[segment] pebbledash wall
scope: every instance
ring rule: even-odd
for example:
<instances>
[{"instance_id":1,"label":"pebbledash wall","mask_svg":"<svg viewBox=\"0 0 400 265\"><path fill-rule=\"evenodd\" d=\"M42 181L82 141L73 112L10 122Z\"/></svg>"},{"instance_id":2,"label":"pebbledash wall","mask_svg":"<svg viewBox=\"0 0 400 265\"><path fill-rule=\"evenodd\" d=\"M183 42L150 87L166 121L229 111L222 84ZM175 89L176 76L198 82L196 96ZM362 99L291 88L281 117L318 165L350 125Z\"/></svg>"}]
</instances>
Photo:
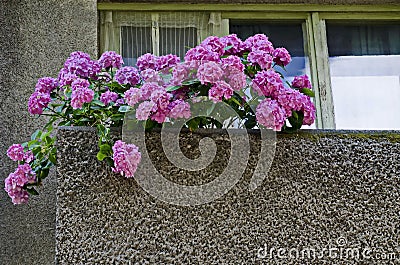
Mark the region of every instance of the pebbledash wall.
<instances>
[{"instance_id":1,"label":"pebbledash wall","mask_svg":"<svg viewBox=\"0 0 400 265\"><path fill-rule=\"evenodd\" d=\"M134 181L115 174L103 163L97 161L96 132L90 128L69 127L58 130L57 200L56 261L61 264L292 264L390 264L399 260L375 260L376 255L387 255L394 252L399 259L399 233L398 229L400 202L400 132L303 131L296 134L278 134L274 162L262 185L253 192L249 192L249 181L257 162L266 157L258 157L261 137L256 133L250 134L251 155L244 175L237 185L224 196L208 204L197 206L177 206L165 203L149 195ZM194 185L210 181L223 172L230 158L230 143L229 136L220 132L212 134L203 131L196 133L182 133L180 139L181 150L189 159L199 155L198 144L202 137L211 137L219 147L214 160L206 169L194 173L177 168L169 162L163 152L159 132L153 132L146 135L147 152L158 171L168 179L183 185ZM300 259L280 258L290 250L294 257L305 249L313 249L316 259L310 258ZM333 249L330 255L328 251L322 248Z\"/></svg>"},{"instance_id":2,"label":"pebbledash wall","mask_svg":"<svg viewBox=\"0 0 400 265\"><path fill-rule=\"evenodd\" d=\"M59 150L58 186L54 171L40 190L41 195L32 199L28 205L13 206L6 193L0 190L0 264L54 264L57 244L57 260L59 264L70 263L98 264L103 260L126 260L155 263L161 260L165 263L216 263L230 260L232 264L261 263L263 259L256 259L256 251L265 244L274 248L294 246L322 247L342 236L354 247L372 246L388 252L399 251L398 223L399 215L399 140L396 132L382 135L367 132L327 134L320 132L279 137L277 154L271 173L260 189L251 194L244 188L246 178L226 196L211 204L195 207L179 207L164 204L154 199L138 188L134 180L128 180L114 175L94 159L96 147L93 133L61 130L59 134ZM97 9L95 0L46 0L40 1L18 0L0 0L0 184L16 166L5 155L7 148L13 143L27 140L30 134L44 123L44 119L34 119L28 115L26 103L38 78L44 76L55 76L70 52L77 50L85 51L96 58L98 52ZM235 3L368 4L399 4L397 0L343 0L339 1L323 0L286 1L270 0L259 1L249 0ZM139 1L135 2L180 3L198 3L198 1ZM148 139L153 145L153 152L159 152L155 134ZM198 141L197 135L183 135L183 142ZM202 3L233 3L225 0L207 0ZM59 203L56 233L56 192L57 188ZM171 177L186 179L188 174L182 172ZM168 163L164 157L159 156L160 166ZM251 165L246 174L251 174ZM107 195L113 200L107 202ZM169 173L161 167L162 172Z\"/></svg>"}]
</instances>

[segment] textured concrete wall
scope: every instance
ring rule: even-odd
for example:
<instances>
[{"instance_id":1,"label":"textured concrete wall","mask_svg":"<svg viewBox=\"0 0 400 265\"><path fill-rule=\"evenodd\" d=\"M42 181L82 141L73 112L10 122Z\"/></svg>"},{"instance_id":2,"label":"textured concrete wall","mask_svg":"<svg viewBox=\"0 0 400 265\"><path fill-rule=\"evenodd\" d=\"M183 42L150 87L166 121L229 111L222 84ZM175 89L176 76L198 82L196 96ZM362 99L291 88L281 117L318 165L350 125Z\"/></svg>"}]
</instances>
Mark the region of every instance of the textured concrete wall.
<instances>
[{"instance_id":1,"label":"textured concrete wall","mask_svg":"<svg viewBox=\"0 0 400 265\"><path fill-rule=\"evenodd\" d=\"M199 3L222 4L231 4L235 3L240 4L311 4L334 5L345 5L349 4L358 5L363 5L367 4L371 5L388 4L400 4L398 0L196 0L136 0L100 0L97 2L134 3L185 3L194 4Z\"/></svg>"},{"instance_id":2,"label":"textured concrete wall","mask_svg":"<svg viewBox=\"0 0 400 265\"><path fill-rule=\"evenodd\" d=\"M54 264L55 242L55 209L56 199L55 192L56 186L54 173L49 178L41 190L41 195L31 201L28 205L14 206L3 189L4 184L3 180L13 171L16 165L6 157L6 149L13 143L27 140L30 134L46 122L42 119L34 119L29 116L27 109L27 101L34 88L37 79L43 76L56 76L70 52L77 50L88 51L92 56L97 56L97 12L95 0L43 0L39 1L21 0L0 0L0 141L0 264Z\"/></svg>"},{"instance_id":3,"label":"textured concrete wall","mask_svg":"<svg viewBox=\"0 0 400 265\"><path fill-rule=\"evenodd\" d=\"M92 130L66 128L58 131L58 168L56 254L58 262L64 264L388 264L395 264L396 260L353 259L351 255L340 258L329 258L326 252L323 258L314 260L280 259L276 252L278 248L295 248L300 251L305 248L343 248L360 249L371 248L370 256L380 253L395 253L400 257L399 219L400 199L400 132L385 135L357 132L312 132L278 136L275 160L262 186L252 193L248 189L249 179L258 160L260 141L258 134L250 135L252 155L243 179L223 197L209 204L197 206L176 206L164 203L152 197L139 187L134 179L126 179L111 173L105 165L96 160L96 133ZM230 143L227 135L210 135L219 146L215 160L207 169L194 173L175 168L163 154L158 133L149 133L146 142L150 155L157 168L165 177L182 184L194 184L210 180L222 171L227 164ZM202 135L183 133L180 140L182 150L189 158L198 155L197 144ZM274 259L257 257L257 252L267 244L267 251L275 247Z\"/></svg>"}]
</instances>

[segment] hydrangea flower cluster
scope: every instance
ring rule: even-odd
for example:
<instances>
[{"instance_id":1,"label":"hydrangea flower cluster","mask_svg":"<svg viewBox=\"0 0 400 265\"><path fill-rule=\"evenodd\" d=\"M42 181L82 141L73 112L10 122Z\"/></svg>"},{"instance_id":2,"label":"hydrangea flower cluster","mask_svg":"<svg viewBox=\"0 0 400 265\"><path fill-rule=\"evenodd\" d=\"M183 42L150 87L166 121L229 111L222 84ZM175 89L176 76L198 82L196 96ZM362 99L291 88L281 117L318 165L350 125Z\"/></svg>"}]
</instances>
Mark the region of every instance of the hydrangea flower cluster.
<instances>
[{"instance_id":1,"label":"hydrangea flower cluster","mask_svg":"<svg viewBox=\"0 0 400 265\"><path fill-rule=\"evenodd\" d=\"M216 127L220 126L215 120L198 117L191 117L191 108L196 104L206 99L213 103L223 102L235 109L246 127L264 126L276 131L300 128L302 124L309 125L315 121L315 107L310 98L313 94L310 81L306 75L296 76L291 83L285 82L279 69L284 70L291 60L289 52L284 48L274 48L268 37L263 34L256 34L243 41L234 34L222 37L210 36L197 46L188 50L182 61L178 56L171 54L159 56L148 53L139 57L135 66L124 66L123 57L112 50L102 54L99 60L92 60L88 54L78 51L71 53L59 73L57 79L49 77L40 78L28 102L28 110L33 115L47 115L52 117L46 126L47 132L36 132L25 145L12 145L7 152L8 156L19 164L15 172L10 174L5 183L5 188L15 204L28 202L28 193L37 194L35 189L47 175L50 167L56 164L54 139L51 135L53 128L51 124L77 126L92 126L97 128L99 137L99 151L96 158L111 165L113 171L129 178L133 178L141 159L141 154L134 144L113 140L109 133L111 127L122 126L125 113L134 110L137 121L147 121L146 128L160 127L164 122L173 122L177 119L185 119L185 126L192 130L201 127Z\"/></svg>"}]
</instances>

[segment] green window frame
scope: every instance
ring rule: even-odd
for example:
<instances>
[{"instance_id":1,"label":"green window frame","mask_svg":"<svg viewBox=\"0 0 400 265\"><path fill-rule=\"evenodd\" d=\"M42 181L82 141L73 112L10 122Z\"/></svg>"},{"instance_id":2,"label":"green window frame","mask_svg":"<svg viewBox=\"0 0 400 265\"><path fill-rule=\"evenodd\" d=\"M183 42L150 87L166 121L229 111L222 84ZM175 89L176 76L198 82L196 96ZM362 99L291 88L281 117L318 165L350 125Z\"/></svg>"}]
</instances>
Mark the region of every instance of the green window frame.
<instances>
[{"instance_id":1,"label":"green window frame","mask_svg":"<svg viewBox=\"0 0 400 265\"><path fill-rule=\"evenodd\" d=\"M209 12L220 18L219 27L215 30L213 35L221 36L229 34L229 21L235 19L258 20L279 20L283 21L288 20L303 20L305 23L305 38L311 76L313 86L316 95L315 100L317 111L316 128L323 129L336 129L335 120L335 110L333 101L326 30L326 21L334 20L349 21L355 20L362 21L400 21L400 5L318 5L296 4L192 4L158 4L136 3L98 3L98 9L100 12L100 52L113 48L119 52L119 47L111 47L105 43L104 38L105 34L119 39L119 31L113 30L108 31L101 27L108 21L114 12L130 11L139 12L152 12L153 16L157 17L158 12L177 12L181 11L188 12ZM156 47L153 51L157 54L158 51Z\"/></svg>"}]
</instances>

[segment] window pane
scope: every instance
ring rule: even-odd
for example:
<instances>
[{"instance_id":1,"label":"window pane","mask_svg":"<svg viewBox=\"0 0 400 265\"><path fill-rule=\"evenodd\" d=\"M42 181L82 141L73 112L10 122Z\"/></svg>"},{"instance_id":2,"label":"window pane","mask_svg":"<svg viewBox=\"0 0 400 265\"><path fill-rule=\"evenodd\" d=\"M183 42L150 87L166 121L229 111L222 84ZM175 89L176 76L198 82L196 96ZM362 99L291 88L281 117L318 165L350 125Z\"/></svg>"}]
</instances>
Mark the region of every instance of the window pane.
<instances>
[{"instance_id":1,"label":"window pane","mask_svg":"<svg viewBox=\"0 0 400 265\"><path fill-rule=\"evenodd\" d=\"M160 55L165 55L171 53L177 55L182 59L185 55L187 50L196 46L197 44L197 29L192 27L186 28L160 28Z\"/></svg>"},{"instance_id":2,"label":"window pane","mask_svg":"<svg viewBox=\"0 0 400 265\"><path fill-rule=\"evenodd\" d=\"M151 27L143 27L121 26L121 41L122 55L125 65L136 65L136 59L142 55L146 53L153 53L152 47L151 32Z\"/></svg>"},{"instance_id":3,"label":"window pane","mask_svg":"<svg viewBox=\"0 0 400 265\"><path fill-rule=\"evenodd\" d=\"M343 24L327 23L327 32L331 78L336 120L336 128L341 129L400 129L400 119L398 115L400 108L400 24Z\"/></svg>"},{"instance_id":4,"label":"window pane","mask_svg":"<svg viewBox=\"0 0 400 265\"><path fill-rule=\"evenodd\" d=\"M244 40L249 37L256 34L262 33L268 36L270 41L273 43L274 47L284 47L288 50L292 57L292 62L286 67L286 72L281 72L290 82L295 75L309 74L309 69L305 54L302 22L287 22L283 23L271 22L260 22L252 21L240 22L230 21L230 32L235 33L242 39Z\"/></svg>"}]
</instances>

